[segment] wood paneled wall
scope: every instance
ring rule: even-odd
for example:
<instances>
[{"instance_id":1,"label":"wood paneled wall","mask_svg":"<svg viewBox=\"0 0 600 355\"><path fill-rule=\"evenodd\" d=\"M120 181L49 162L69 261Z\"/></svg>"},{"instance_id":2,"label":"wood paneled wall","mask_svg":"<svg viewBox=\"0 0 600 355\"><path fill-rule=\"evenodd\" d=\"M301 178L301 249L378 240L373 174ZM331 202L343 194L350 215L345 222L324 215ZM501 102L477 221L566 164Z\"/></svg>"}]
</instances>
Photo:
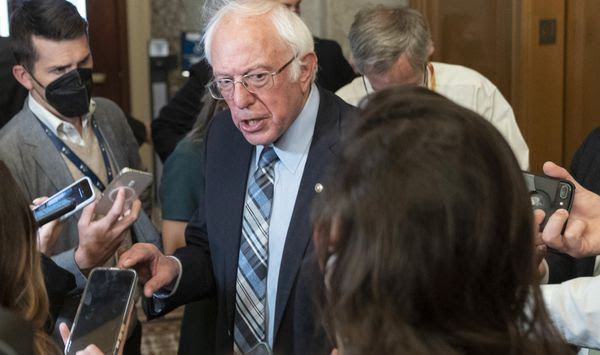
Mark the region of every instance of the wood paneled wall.
<instances>
[{"instance_id":1,"label":"wood paneled wall","mask_svg":"<svg viewBox=\"0 0 600 355\"><path fill-rule=\"evenodd\" d=\"M600 0L572 0L567 2L566 12L567 32L566 30L565 80L564 143L565 161L570 162L574 153L588 133L600 124Z\"/></svg>"},{"instance_id":2,"label":"wood paneled wall","mask_svg":"<svg viewBox=\"0 0 600 355\"><path fill-rule=\"evenodd\" d=\"M540 173L543 162L549 159L567 166L575 151L587 134L600 123L600 68L600 20L600 1L594 0L510 0L491 0L483 2L479 0L412 0L411 5L424 13L430 22L436 49L433 60L465 65L477 70L492 80L513 106L518 123L530 149L531 170ZM540 44L540 20L556 20L556 36L554 44Z\"/></svg>"},{"instance_id":3,"label":"wood paneled wall","mask_svg":"<svg viewBox=\"0 0 600 355\"><path fill-rule=\"evenodd\" d=\"M548 0L542 1L532 0L516 1L514 3L515 23L513 35L513 46L514 50L512 80L513 95L510 99L524 137L530 148L530 170L540 173L543 162L551 160L560 164L564 164L563 146L564 76L564 60L565 0ZM539 27L541 19L551 19L556 20L556 40L554 44L539 44Z\"/></svg>"}]
</instances>

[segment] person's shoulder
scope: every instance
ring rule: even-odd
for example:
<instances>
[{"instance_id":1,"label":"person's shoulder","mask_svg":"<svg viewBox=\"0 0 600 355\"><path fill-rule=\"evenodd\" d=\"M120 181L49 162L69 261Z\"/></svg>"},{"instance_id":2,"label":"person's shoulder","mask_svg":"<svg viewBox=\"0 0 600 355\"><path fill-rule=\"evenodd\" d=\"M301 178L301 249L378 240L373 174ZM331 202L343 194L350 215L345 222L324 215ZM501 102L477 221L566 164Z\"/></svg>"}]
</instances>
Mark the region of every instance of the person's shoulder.
<instances>
[{"instance_id":1,"label":"person's shoulder","mask_svg":"<svg viewBox=\"0 0 600 355\"><path fill-rule=\"evenodd\" d=\"M336 91L335 94L351 105L357 106L358 103L366 94L362 76L359 76L349 83L345 85Z\"/></svg>"},{"instance_id":2,"label":"person's shoulder","mask_svg":"<svg viewBox=\"0 0 600 355\"><path fill-rule=\"evenodd\" d=\"M320 46L332 48L341 49L341 48L340 44L336 41L331 39L322 38L314 36L313 37L313 38L315 46Z\"/></svg>"},{"instance_id":3,"label":"person's shoulder","mask_svg":"<svg viewBox=\"0 0 600 355\"><path fill-rule=\"evenodd\" d=\"M447 86L469 86L482 88L486 92L490 94L499 90L497 88L487 77L475 70L461 65L436 62L432 62L434 69L434 73L437 83L440 87Z\"/></svg>"},{"instance_id":4,"label":"person's shoulder","mask_svg":"<svg viewBox=\"0 0 600 355\"><path fill-rule=\"evenodd\" d=\"M10 119L0 130L0 142L5 142L9 141L18 142L20 141L23 134L29 132L31 128L31 126L34 122L35 118L29 109L25 105L23 109Z\"/></svg>"},{"instance_id":5,"label":"person's shoulder","mask_svg":"<svg viewBox=\"0 0 600 355\"><path fill-rule=\"evenodd\" d=\"M113 101L107 98L101 97L96 97L98 96L94 97L93 98L93 99L96 104L96 110L103 110L101 111L110 110L114 110L118 111L122 113L123 112L119 106Z\"/></svg>"},{"instance_id":6,"label":"person's shoulder","mask_svg":"<svg viewBox=\"0 0 600 355\"><path fill-rule=\"evenodd\" d=\"M99 97L93 97L93 101L95 102L95 110L93 114L95 119L96 119L100 122L109 122L112 124L118 123L122 123L126 124L126 119L125 115L123 111L116 103L111 100L107 98Z\"/></svg>"}]
</instances>

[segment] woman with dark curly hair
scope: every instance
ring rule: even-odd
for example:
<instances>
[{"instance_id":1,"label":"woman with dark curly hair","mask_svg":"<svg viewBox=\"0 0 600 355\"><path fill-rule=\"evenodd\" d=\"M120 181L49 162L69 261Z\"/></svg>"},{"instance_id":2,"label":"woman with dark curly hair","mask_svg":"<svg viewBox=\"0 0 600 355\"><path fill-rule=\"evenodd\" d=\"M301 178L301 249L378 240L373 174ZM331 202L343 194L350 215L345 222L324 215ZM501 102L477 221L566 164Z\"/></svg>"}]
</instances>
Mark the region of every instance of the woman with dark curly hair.
<instances>
[{"instance_id":1,"label":"woman with dark curly hair","mask_svg":"<svg viewBox=\"0 0 600 355\"><path fill-rule=\"evenodd\" d=\"M316 246L324 270L327 289L324 307L327 324L341 354L566 354L572 352L551 324L540 293L534 248L533 217L524 179L511 149L494 127L475 113L459 106L432 92L421 88L395 88L379 92L370 98L359 125L348 139L342 156L335 168L335 179L323 192L314 214Z\"/></svg>"}]
</instances>

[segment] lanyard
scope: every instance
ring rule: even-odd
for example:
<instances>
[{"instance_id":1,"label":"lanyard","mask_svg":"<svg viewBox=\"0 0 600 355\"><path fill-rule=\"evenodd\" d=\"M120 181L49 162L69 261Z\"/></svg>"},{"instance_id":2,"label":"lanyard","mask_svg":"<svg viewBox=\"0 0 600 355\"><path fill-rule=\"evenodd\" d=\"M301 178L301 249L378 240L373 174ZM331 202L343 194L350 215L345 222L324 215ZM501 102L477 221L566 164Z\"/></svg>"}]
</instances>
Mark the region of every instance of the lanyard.
<instances>
[{"instance_id":1,"label":"lanyard","mask_svg":"<svg viewBox=\"0 0 600 355\"><path fill-rule=\"evenodd\" d=\"M105 191L105 186L94 172L61 140L40 120L38 118L38 121L51 141L59 152L66 156L83 174L90 178L93 184L101 191ZM95 120L92 120L92 126L98 141L106 169L109 184L112 181L113 177L112 171L108 154L108 150L104 138L99 129Z\"/></svg>"}]
</instances>

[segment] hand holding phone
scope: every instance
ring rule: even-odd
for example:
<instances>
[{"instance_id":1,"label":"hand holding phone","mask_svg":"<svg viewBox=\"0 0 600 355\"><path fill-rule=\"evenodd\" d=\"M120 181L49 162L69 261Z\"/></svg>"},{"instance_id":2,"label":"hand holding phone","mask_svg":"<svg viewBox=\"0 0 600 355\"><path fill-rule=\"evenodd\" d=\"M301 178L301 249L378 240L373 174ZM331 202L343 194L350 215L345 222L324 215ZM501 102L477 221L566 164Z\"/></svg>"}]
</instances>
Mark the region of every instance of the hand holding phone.
<instances>
[{"instance_id":1,"label":"hand holding phone","mask_svg":"<svg viewBox=\"0 0 600 355\"><path fill-rule=\"evenodd\" d=\"M540 225L540 229L543 229L551 215L557 210L561 208L570 211L572 205L575 188L574 184L569 181L545 176L538 176L525 172L524 173L526 184L530 193L531 204L533 209L542 209L545 213L544 219Z\"/></svg>"},{"instance_id":2,"label":"hand holding phone","mask_svg":"<svg viewBox=\"0 0 600 355\"><path fill-rule=\"evenodd\" d=\"M124 343L126 332L127 321L131 314L134 304L134 293L137 282L137 273L132 269L106 268L94 268L90 274L80 302L70 334L65 346L65 354L70 355L84 349L93 343L103 354L117 354Z\"/></svg>"},{"instance_id":3,"label":"hand holding phone","mask_svg":"<svg viewBox=\"0 0 600 355\"><path fill-rule=\"evenodd\" d=\"M127 168L123 168L119 174L107 187L96 207L96 213L100 215L106 215L115 201L117 193L121 189L125 191L126 205L127 210L133 202L152 182L152 174L143 171Z\"/></svg>"},{"instance_id":4,"label":"hand holding phone","mask_svg":"<svg viewBox=\"0 0 600 355\"><path fill-rule=\"evenodd\" d=\"M92 186L91 181L88 177L83 177L72 184L66 187L49 198L43 203L37 206L33 210L34 218L38 227L50 221L60 217L61 221L67 218L95 200L95 192Z\"/></svg>"}]
</instances>

